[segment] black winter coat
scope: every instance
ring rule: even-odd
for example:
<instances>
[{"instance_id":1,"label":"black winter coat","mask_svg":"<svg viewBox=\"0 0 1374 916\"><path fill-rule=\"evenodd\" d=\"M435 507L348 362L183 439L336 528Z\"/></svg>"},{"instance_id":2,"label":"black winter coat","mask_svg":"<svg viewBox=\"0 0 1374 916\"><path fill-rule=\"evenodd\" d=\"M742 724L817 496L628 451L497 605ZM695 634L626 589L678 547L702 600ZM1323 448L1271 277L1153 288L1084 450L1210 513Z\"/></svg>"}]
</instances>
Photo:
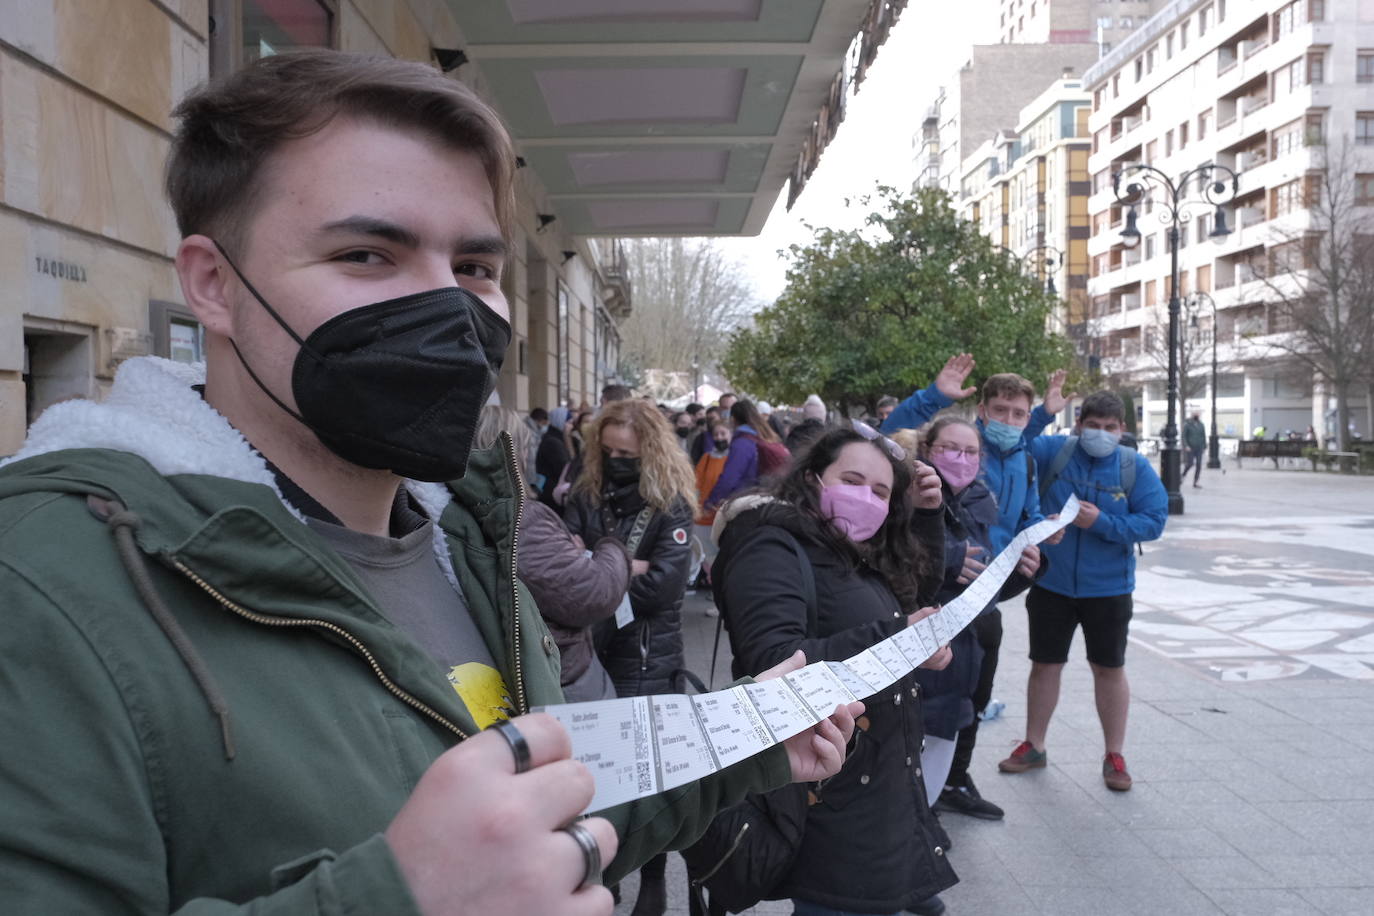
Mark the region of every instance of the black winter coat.
<instances>
[{"instance_id":1,"label":"black winter coat","mask_svg":"<svg viewBox=\"0 0 1374 916\"><path fill-rule=\"evenodd\" d=\"M557 511L558 507L552 497L552 492L559 483L562 472L572 459L562 432L551 427L541 439L537 448L535 464L536 473L544 478L539 494L539 501Z\"/></svg>"},{"instance_id":2,"label":"black winter coat","mask_svg":"<svg viewBox=\"0 0 1374 916\"><path fill-rule=\"evenodd\" d=\"M809 809L802 846L792 870L778 891L782 895L852 912L889 913L908 908L953 885L958 880L945 855L919 772L923 736L920 695L914 676L909 674L866 702L853 745L841 772L817 788L818 801ZM715 598L729 629L736 675L765 670L802 648L809 662L846 659L906 627L906 614L881 575L865 566L853 570L788 506L776 503L760 508L743 509L725 525L713 571ZM799 579L799 558L778 529L790 530L804 549L813 570L817 599L817 636L806 635L807 610Z\"/></svg>"},{"instance_id":3,"label":"black winter coat","mask_svg":"<svg viewBox=\"0 0 1374 916\"><path fill-rule=\"evenodd\" d=\"M692 510L684 501L665 511L655 511L632 559L648 560L649 571L630 579L629 594L635 618L631 624L618 629L613 619L598 625L597 642L604 665L615 684L619 697L678 692L675 674L684 667L681 609L691 562ZM568 529L589 545L609 536L627 543L637 516L645 504L634 484L603 499L600 505L594 505L584 493L570 494L564 516Z\"/></svg>"}]
</instances>

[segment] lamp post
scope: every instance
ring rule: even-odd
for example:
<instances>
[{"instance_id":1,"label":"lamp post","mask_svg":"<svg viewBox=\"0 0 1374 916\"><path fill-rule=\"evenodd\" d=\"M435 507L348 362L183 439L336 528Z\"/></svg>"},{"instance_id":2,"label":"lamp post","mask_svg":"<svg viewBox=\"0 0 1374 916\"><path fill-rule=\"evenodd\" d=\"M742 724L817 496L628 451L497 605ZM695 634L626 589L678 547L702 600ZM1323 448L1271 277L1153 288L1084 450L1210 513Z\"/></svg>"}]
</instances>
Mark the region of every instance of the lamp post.
<instances>
[{"instance_id":1,"label":"lamp post","mask_svg":"<svg viewBox=\"0 0 1374 916\"><path fill-rule=\"evenodd\" d=\"M1125 165L1113 174L1113 192L1118 203L1129 207L1121 239L1126 248L1134 248L1140 243L1141 235L1137 225L1136 205L1152 200L1156 191L1161 192L1159 220L1166 225L1171 259L1168 340L1167 421L1163 433L1164 443L1161 452L1161 474L1168 496L1169 514L1183 514L1184 504L1180 490L1181 466L1177 426L1179 321L1181 306L1179 291L1179 244L1182 226L1190 220L1190 209L1199 205L1214 209L1214 223L1210 236L1218 239L1229 234L1222 205L1234 199L1238 190L1238 177L1235 171L1225 166L1210 164L1182 173L1176 180L1157 167L1142 163ZM1196 183L1200 195L1188 199L1189 183Z\"/></svg>"},{"instance_id":2,"label":"lamp post","mask_svg":"<svg viewBox=\"0 0 1374 916\"><path fill-rule=\"evenodd\" d=\"M1058 295L1053 275L1055 270L1066 262L1064 253L1056 247L1043 243L1031 249L1024 254L1019 254L1005 246L996 246L1018 262L1021 274L1026 274L1028 267L1033 269L1037 280L1042 274L1046 277L1045 292L1052 296Z\"/></svg>"},{"instance_id":3,"label":"lamp post","mask_svg":"<svg viewBox=\"0 0 1374 916\"><path fill-rule=\"evenodd\" d=\"M1218 313L1215 301L1207 292L1195 291L1191 297L1192 324L1196 327L1198 323L1197 312L1205 301L1210 307L1213 319L1212 328L1212 358L1210 387L1211 397L1211 428L1208 449L1207 469L1220 469L1217 411L1218 359Z\"/></svg>"}]
</instances>

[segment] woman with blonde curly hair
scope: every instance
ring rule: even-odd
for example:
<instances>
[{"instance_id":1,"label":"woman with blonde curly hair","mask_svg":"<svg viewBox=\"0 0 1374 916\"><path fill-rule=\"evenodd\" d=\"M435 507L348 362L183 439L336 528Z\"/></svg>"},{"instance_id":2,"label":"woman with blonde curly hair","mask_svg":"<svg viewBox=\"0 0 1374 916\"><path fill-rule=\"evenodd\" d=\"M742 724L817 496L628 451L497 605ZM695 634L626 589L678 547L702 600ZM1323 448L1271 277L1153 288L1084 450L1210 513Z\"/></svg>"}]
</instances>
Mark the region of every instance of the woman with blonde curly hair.
<instances>
[{"instance_id":1,"label":"woman with blonde curly hair","mask_svg":"<svg viewBox=\"0 0 1374 916\"><path fill-rule=\"evenodd\" d=\"M567 527L589 545L609 536L623 542L633 561L628 600L634 615L628 621L621 615L600 625L597 641L603 663L621 697L676 692L675 673L684 667L680 612L691 563L691 531L697 504L695 472L668 422L652 403L634 399L607 403L591 428L584 454L585 465L569 495L564 516ZM659 855L644 865L634 916L662 916L666 908L665 855Z\"/></svg>"}]
</instances>

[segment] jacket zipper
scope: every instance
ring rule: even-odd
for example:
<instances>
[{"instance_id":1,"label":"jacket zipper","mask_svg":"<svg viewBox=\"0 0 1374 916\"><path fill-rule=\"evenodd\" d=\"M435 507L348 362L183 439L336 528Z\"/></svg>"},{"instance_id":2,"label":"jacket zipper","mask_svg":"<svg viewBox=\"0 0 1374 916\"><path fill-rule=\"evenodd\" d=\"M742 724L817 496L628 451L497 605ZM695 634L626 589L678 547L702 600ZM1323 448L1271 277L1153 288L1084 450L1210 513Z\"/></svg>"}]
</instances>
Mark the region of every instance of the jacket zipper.
<instances>
[{"instance_id":1,"label":"jacket zipper","mask_svg":"<svg viewBox=\"0 0 1374 916\"><path fill-rule=\"evenodd\" d=\"M525 485L512 438L509 434L502 432L502 439L508 461L508 469L515 492L516 505L510 563L511 588L514 616L512 627L514 655L512 662L513 673L516 681L517 703L517 714L524 714L529 712L526 696L521 657L521 622L518 586L518 541L525 503Z\"/></svg>"},{"instance_id":2,"label":"jacket zipper","mask_svg":"<svg viewBox=\"0 0 1374 916\"><path fill-rule=\"evenodd\" d=\"M239 616L252 622L269 627L315 627L328 630L346 641L366 660L375 675L389 692L413 708L439 723L463 739L469 737L463 730L431 707L399 687L389 678L372 653L361 640L337 625L324 620L305 618L301 619L276 617L255 613L244 608L225 597L197 574L179 561L173 560L174 567L227 609Z\"/></svg>"}]
</instances>

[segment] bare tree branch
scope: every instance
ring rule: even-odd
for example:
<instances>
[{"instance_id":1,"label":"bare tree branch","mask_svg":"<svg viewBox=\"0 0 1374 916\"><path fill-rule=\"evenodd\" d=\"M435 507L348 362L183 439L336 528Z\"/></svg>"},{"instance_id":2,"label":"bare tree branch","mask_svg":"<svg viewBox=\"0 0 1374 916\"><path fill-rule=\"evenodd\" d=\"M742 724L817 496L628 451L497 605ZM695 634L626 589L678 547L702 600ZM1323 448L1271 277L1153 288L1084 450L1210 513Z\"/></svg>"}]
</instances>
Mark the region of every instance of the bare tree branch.
<instances>
[{"instance_id":1,"label":"bare tree branch","mask_svg":"<svg viewBox=\"0 0 1374 916\"><path fill-rule=\"evenodd\" d=\"M624 354L643 368L690 372L694 359L703 372L715 367L731 332L748 320L759 304L743 269L708 239L661 238L629 240L625 243L628 265L634 287L634 311L621 328Z\"/></svg>"}]
</instances>

